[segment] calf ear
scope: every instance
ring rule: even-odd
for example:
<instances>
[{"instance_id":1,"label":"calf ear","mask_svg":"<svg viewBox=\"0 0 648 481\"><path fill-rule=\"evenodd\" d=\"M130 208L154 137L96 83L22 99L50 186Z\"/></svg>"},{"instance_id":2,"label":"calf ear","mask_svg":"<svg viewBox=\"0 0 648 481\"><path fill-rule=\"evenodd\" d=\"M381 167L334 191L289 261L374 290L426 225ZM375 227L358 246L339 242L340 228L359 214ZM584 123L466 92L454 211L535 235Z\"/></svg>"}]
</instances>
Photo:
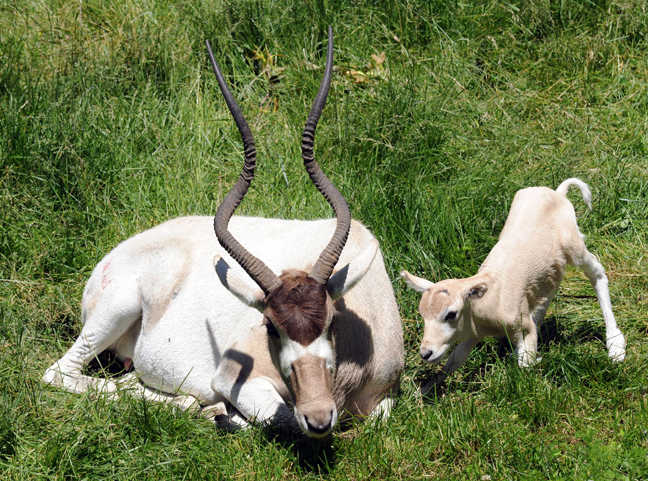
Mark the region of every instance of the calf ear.
<instances>
[{"instance_id":1,"label":"calf ear","mask_svg":"<svg viewBox=\"0 0 648 481\"><path fill-rule=\"evenodd\" d=\"M409 287L419 292L424 292L430 288L435 284L430 281L423 278L418 277L411 274L408 271L404 270L400 273Z\"/></svg>"},{"instance_id":2,"label":"calf ear","mask_svg":"<svg viewBox=\"0 0 648 481\"><path fill-rule=\"evenodd\" d=\"M348 292L360 279L362 279L369 269L378 251L379 244L376 239L372 239L362 253L361 253L348 264L331 276L326 284L329 294L334 301Z\"/></svg>"},{"instance_id":3,"label":"calf ear","mask_svg":"<svg viewBox=\"0 0 648 481\"><path fill-rule=\"evenodd\" d=\"M463 295L464 299L467 300L479 299L486 293L488 289L487 285L483 282L479 282L464 290Z\"/></svg>"},{"instance_id":4,"label":"calf ear","mask_svg":"<svg viewBox=\"0 0 648 481\"><path fill-rule=\"evenodd\" d=\"M213 260L216 272L222 285L244 303L262 312L265 307L262 301L265 297L261 288L241 269L231 269L227 263L220 255L216 255Z\"/></svg>"}]
</instances>

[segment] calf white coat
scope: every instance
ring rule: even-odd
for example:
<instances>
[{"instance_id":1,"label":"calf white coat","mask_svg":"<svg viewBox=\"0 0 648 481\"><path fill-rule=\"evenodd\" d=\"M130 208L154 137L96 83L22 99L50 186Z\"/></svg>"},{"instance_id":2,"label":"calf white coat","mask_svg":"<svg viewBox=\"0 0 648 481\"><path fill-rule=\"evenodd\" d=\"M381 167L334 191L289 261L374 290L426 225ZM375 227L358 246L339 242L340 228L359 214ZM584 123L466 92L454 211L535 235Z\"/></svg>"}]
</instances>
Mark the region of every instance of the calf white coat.
<instances>
[{"instance_id":1,"label":"calf white coat","mask_svg":"<svg viewBox=\"0 0 648 481\"><path fill-rule=\"evenodd\" d=\"M419 310L426 323L420 350L421 357L428 362L437 364L456 342L460 342L443 368L439 381L462 365L476 344L486 336L507 337L513 342L520 366L527 366L537 359L537 337L539 328L562 280L567 263L580 267L587 276L595 290L604 316L608 353L612 359L620 361L625 358L625 339L618 327L612 311L607 280L603 266L587 249L578 228L573 206L566 196L568 188L573 185L578 186L587 205L591 208L591 195L588 186L578 179L572 178L563 182L555 191L545 187L532 187L517 191L509 215L498 241L474 277L462 279L449 279L434 283L404 271L402 275L410 287L423 293Z\"/></svg>"}]
</instances>

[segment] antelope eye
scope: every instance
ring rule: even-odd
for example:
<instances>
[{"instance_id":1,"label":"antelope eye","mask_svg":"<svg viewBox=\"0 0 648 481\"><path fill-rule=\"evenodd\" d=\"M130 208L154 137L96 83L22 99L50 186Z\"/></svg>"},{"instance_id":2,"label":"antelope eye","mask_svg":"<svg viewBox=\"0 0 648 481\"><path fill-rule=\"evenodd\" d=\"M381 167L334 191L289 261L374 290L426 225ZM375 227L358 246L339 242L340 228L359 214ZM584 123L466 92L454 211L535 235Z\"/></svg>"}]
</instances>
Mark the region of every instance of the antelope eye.
<instances>
[{"instance_id":1,"label":"antelope eye","mask_svg":"<svg viewBox=\"0 0 648 481\"><path fill-rule=\"evenodd\" d=\"M451 321L456 319L457 317L457 312L455 311L449 311L445 317L445 321Z\"/></svg>"},{"instance_id":2,"label":"antelope eye","mask_svg":"<svg viewBox=\"0 0 648 481\"><path fill-rule=\"evenodd\" d=\"M269 337L278 339L279 338L279 334L274 325L270 320L266 319L264 321L265 328L266 326L267 333Z\"/></svg>"}]
</instances>

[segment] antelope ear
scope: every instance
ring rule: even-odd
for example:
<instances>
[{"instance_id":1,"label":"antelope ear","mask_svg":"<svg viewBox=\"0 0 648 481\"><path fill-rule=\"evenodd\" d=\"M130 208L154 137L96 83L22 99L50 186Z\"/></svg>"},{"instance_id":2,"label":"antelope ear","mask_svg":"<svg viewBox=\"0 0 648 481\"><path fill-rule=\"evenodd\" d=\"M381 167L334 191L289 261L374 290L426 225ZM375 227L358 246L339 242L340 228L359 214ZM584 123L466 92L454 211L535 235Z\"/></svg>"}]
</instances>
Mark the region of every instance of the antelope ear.
<instances>
[{"instance_id":1,"label":"antelope ear","mask_svg":"<svg viewBox=\"0 0 648 481\"><path fill-rule=\"evenodd\" d=\"M216 255L213 260L216 272L222 285L244 303L262 312L265 307L263 303L265 296L263 290L241 269L231 269L227 263L220 255Z\"/></svg>"},{"instance_id":2,"label":"antelope ear","mask_svg":"<svg viewBox=\"0 0 648 481\"><path fill-rule=\"evenodd\" d=\"M331 276L326 284L329 294L333 300L340 298L354 286L357 282L361 280L368 271L371 266L378 251L379 244L376 239L372 239L364 250L348 264Z\"/></svg>"},{"instance_id":3,"label":"antelope ear","mask_svg":"<svg viewBox=\"0 0 648 481\"><path fill-rule=\"evenodd\" d=\"M463 294L464 300L472 300L481 298L486 293L488 289L487 285L483 282L479 282L464 290Z\"/></svg>"},{"instance_id":4,"label":"antelope ear","mask_svg":"<svg viewBox=\"0 0 648 481\"><path fill-rule=\"evenodd\" d=\"M415 276L411 274L408 271L404 270L400 273L409 287L419 292L425 292L435 284L430 281L420 277Z\"/></svg>"}]
</instances>

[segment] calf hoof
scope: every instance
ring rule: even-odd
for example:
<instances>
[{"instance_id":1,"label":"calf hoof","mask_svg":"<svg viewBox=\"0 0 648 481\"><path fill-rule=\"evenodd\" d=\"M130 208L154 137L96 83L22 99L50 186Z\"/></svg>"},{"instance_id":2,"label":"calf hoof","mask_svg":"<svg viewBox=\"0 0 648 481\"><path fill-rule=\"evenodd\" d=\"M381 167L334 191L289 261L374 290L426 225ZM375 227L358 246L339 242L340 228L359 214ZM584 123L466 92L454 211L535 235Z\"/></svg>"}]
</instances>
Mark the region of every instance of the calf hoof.
<instances>
[{"instance_id":1,"label":"calf hoof","mask_svg":"<svg viewBox=\"0 0 648 481\"><path fill-rule=\"evenodd\" d=\"M623 335L620 333L615 336L608 338L606 344L608 350L608 354L612 361L616 362L620 362L625 359L626 351L625 352L626 343Z\"/></svg>"},{"instance_id":2,"label":"calf hoof","mask_svg":"<svg viewBox=\"0 0 648 481\"><path fill-rule=\"evenodd\" d=\"M419 391L422 397L434 397L440 393L443 386L448 375L443 372L439 372L439 373L433 376L429 381L422 385Z\"/></svg>"},{"instance_id":3,"label":"calf hoof","mask_svg":"<svg viewBox=\"0 0 648 481\"><path fill-rule=\"evenodd\" d=\"M518 355L518 365L523 368L527 368L537 364L542 360L542 356L537 353L525 352Z\"/></svg>"}]
</instances>

